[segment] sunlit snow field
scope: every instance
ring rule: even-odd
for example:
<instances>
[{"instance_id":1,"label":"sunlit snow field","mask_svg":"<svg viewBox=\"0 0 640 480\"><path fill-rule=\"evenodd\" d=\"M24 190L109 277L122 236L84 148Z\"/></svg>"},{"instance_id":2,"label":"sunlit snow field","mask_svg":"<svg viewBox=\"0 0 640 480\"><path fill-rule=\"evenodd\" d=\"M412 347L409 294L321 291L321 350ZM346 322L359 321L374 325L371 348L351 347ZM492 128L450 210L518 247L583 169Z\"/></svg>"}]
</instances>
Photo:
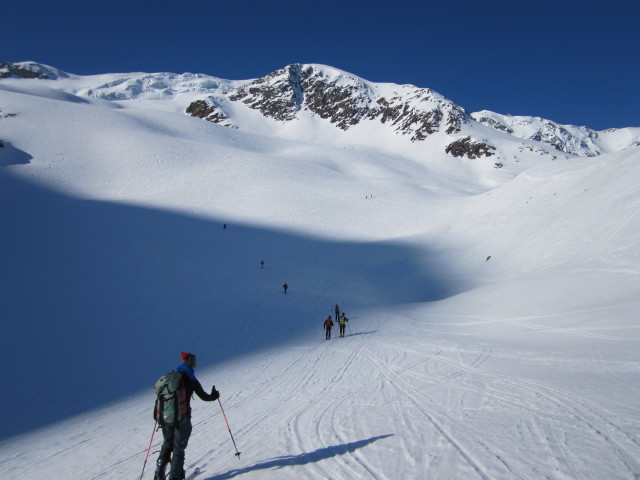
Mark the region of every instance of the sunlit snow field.
<instances>
[{"instance_id":1,"label":"sunlit snow field","mask_svg":"<svg viewBox=\"0 0 640 480\"><path fill-rule=\"evenodd\" d=\"M45 478L92 479L139 478L152 431L153 384L160 375L178 366L181 350L198 354L197 375L205 388L217 387L241 455L238 460L218 404L192 401L194 429L186 455L187 471L199 466L202 480L245 479L640 479L640 149L591 158L526 159L497 171L492 162L464 161L395 140L366 142L366 125L351 139L330 140L326 127L316 125L323 142L296 141L292 132L252 133L230 129L184 115L178 103L151 100L109 102L71 93L85 88L83 77L55 82L12 80L0 81L0 223L1 350L6 358L0 407L0 477L14 480ZM325 341L322 324L337 302L350 318L346 337ZM156 455L151 455L143 478L152 479ZM162 436L157 432L151 450L157 452Z\"/></svg>"}]
</instances>

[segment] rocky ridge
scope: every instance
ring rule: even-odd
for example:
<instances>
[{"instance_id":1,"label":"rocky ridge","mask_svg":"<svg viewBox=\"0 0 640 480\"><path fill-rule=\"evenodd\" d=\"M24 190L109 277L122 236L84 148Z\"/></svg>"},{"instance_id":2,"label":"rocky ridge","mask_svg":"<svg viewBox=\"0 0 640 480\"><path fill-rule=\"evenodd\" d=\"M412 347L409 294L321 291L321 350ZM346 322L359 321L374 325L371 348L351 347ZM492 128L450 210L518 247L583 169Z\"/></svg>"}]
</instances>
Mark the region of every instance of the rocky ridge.
<instances>
[{"instance_id":1,"label":"rocky ridge","mask_svg":"<svg viewBox=\"0 0 640 480\"><path fill-rule=\"evenodd\" d=\"M484 111L472 114L475 120L479 123L499 131L505 132L514 137L548 144L559 151L573 155L591 157L605 153L598 142L599 138L599 133L586 127L565 126L537 117L517 116L497 114L493 112Z\"/></svg>"},{"instance_id":2,"label":"rocky ridge","mask_svg":"<svg viewBox=\"0 0 640 480\"><path fill-rule=\"evenodd\" d=\"M444 132L451 135L460 132L461 125L472 120L468 112L431 90L405 85L382 89L379 85L370 83L353 75L316 65L293 64L266 76L193 102L186 110L188 114L218 123L229 124L230 116L225 107L225 101L239 102L271 119L284 122L295 120L304 112L326 120L341 130L346 130L367 120L389 125L396 133L408 136L412 142L420 141L437 132Z\"/></svg>"},{"instance_id":3,"label":"rocky ridge","mask_svg":"<svg viewBox=\"0 0 640 480\"><path fill-rule=\"evenodd\" d=\"M65 78L69 75L53 67L49 67L35 62L20 62L14 63L0 62L0 79L10 78L41 79L54 80L60 78Z\"/></svg>"}]
</instances>

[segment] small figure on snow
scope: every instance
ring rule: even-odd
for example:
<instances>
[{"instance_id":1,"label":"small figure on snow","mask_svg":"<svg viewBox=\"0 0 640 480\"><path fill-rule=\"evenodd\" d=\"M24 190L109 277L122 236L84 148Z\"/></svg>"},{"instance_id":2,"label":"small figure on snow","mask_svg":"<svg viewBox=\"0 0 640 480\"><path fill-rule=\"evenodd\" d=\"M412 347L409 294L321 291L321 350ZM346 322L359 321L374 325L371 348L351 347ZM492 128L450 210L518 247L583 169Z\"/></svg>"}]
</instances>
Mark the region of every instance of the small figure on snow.
<instances>
[{"instance_id":1,"label":"small figure on snow","mask_svg":"<svg viewBox=\"0 0 640 480\"><path fill-rule=\"evenodd\" d=\"M343 312L338 321L339 327L339 331L340 337L344 337L345 335L345 331L346 323L348 322L348 318L346 317L344 312Z\"/></svg>"},{"instance_id":2,"label":"small figure on snow","mask_svg":"<svg viewBox=\"0 0 640 480\"><path fill-rule=\"evenodd\" d=\"M288 286L286 282L282 287L283 287L285 295L287 292Z\"/></svg>"},{"instance_id":3,"label":"small figure on snow","mask_svg":"<svg viewBox=\"0 0 640 480\"><path fill-rule=\"evenodd\" d=\"M262 270L264 267L264 261L262 260L260 263L261 265Z\"/></svg>"},{"instance_id":4,"label":"small figure on snow","mask_svg":"<svg viewBox=\"0 0 640 480\"><path fill-rule=\"evenodd\" d=\"M334 324L332 320L332 318L330 314L325 321L323 327L324 325L325 333L325 340L329 340L331 337L331 330Z\"/></svg>"},{"instance_id":5,"label":"small figure on snow","mask_svg":"<svg viewBox=\"0 0 640 480\"><path fill-rule=\"evenodd\" d=\"M336 322L338 321L340 312L340 309L337 303L335 306L335 318Z\"/></svg>"}]
</instances>

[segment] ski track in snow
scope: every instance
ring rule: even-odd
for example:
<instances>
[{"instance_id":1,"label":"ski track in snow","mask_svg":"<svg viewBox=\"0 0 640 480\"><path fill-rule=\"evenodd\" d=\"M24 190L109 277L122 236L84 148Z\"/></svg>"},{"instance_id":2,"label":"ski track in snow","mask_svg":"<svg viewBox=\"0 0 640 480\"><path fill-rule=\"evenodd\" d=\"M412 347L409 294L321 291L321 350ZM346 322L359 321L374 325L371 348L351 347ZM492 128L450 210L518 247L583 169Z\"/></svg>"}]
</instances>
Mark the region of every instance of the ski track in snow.
<instances>
[{"instance_id":1,"label":"ski track in snow","mask_svg":"<svg viewBox=\"0 0 640 480\"><path fill-rule=\"evenodd\" d=\"M391 315L358 322L359 331L340 338L303 344L281 353L272 352L259 356L239 382L239 386L223 399L242 458L235 464L229 434L220 428L223 421L214 404L194 415L194 436L187 454L187 468L201 468L200 479L217 480L236 478L313 479L324 478L339 479L365 478L387 480L398 478L559 479L594 478L633 479L640 470L640 441L628 426L615 421L611 414L592 401L551 384L499 373L492 368L498 360L490 343L470 342L467 336L439 338L429 335L428 327L413 326L415 334L402 344L395 341L399 333L415 322ZM144 454L123 444L109 452L110 463L104 463L90 479L118 478L138 464ZM81 450L100 443L99 432L94 437L82 431L74 448ZM65 453L71 446L67 444L37 460L43 465ZM272 438L272 445L257 445L252 439ZM151 456L145 478L151 478L155 455ZM597 347L593 350L594 364L600 366ZM151 452L158 450L161 441L157 436ZM603 471L594 471L594 465L602 466ZM241 414L250 408L252 416Z\"/></svg>"},{"instance_id":2,"label":"ski track in snow","mask_svg":"<svg viewBox=\"0 0 640 480\"><path fill-rule=\"evenodd\" d=\"M401 349L386 339L379 320L375 326L373 322L364 329L373 333L335 338L304 349L275 375L251 378L246 383L248 397L268 399L276 398L283 391L294 392L291 397L266 402L269 406L257 414L257 419L242 426L237 436L248 438L253 430L266 428L261 422L284 417L287 427L276 436L285 438L282 448L293 456L316 451L320 446L345 445L354 440L385 433L393 435L380 442L393 442L395 454L389 464L367 455L366 448L320 458L315 463L311 453L303 471L295 461L273 461L273 477L259 467L260 478L366 478L390 480L402 472L402 478L439 478L452 475L456 478L517 478L534 479L548 471L551 479L593 478L589 460L578 448L587 443L598 456L618 465L609 478L631 478L639 470L640 444L624 427L613 422L600 407L560 389L529 380L493 373L488 366L493 359L490 345L431 343L422 339ZM491 412L484 423L472 426L467 419L484 410ZM519 454L510 449L514 436L506 430L516 431ZM513 425L495 421L501 417L517 419ZM241 475L252 478L251 466ZM238 397L236 407L242 411L242 400ZM220 474L209 478L233 478ZM379 421L372 421L370 415L379 416ZM267 359L264 364L273 365L275 361ZM374 426L381 431L369 431Z\"/></svg>"}]
</instances>

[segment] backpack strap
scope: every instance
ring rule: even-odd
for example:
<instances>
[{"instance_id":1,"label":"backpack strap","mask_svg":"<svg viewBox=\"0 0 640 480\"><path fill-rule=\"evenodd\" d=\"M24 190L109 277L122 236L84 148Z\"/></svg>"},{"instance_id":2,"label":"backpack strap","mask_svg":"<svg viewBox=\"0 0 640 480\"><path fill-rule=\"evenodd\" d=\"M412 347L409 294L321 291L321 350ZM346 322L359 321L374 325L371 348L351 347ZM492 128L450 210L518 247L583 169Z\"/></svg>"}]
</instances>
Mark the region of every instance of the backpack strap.
<instances>
[{"instance_id":1,"label":"backpack strap","mask_svg":"<svg viewBox=\"0 0 640 480\"><path fill-rule=\"evenodd\" d=\"M180 407L179 390L183 387L179 387L178 391L175 392L174 397L174 425L177 429L179 423L180 417L180 410L179 412Z\"/></svg>"},{"instance_id":2,"label":"backpack strap","mask_svg":"<svg viewBox=\"0 0 640 480\"><path fill-rule=\"evenodd\" d=\"M154 418L158 423L161 427L165 425L164 416L164 400L162 396L158 395L156 399L154 411Z\"/></svg>"}]
</instances>

